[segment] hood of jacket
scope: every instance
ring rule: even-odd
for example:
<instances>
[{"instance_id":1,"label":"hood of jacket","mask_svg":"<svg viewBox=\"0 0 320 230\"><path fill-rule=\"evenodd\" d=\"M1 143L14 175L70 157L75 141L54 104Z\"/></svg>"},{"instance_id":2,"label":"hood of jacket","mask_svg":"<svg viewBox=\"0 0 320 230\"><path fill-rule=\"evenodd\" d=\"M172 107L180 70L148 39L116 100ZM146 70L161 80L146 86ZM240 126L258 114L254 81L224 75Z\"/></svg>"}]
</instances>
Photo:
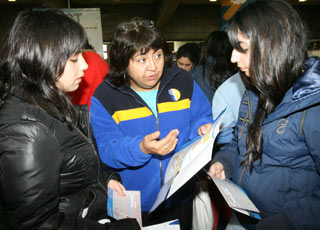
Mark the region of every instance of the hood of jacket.
<instances>
[{"instance_id":1,"label":"hood of jacket","mask_svg":"<svg viewBox=\"0 0 320 230\"><path fill-rule=\"evenodd\" d=\"M320 59L316 57L311 57L313 58L308 59L304 66L305 71L303 74L286 93L281 103L276 107L275 112L272 113L265 119L264 124L271 122L282 117L284 117L290 114L298 111L303 110L309 106L313 105L320 102Z\"/></svg>"}]
</instances>

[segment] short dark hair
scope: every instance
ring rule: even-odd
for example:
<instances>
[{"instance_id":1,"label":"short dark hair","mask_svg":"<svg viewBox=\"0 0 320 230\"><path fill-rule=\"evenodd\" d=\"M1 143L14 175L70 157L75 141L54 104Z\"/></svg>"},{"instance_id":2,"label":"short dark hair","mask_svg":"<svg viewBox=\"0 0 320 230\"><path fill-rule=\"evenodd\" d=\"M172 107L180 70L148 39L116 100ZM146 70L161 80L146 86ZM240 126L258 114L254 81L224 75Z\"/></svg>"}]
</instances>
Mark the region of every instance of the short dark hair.
<instances>
[{"instance_id":1,"label":"short dark hair","mask_svg":"<svg viewBox=\"0 0 320 230\"><path fill-rule=\"evenodd\" d=\"M200 58L200 45L196 43L187 43L181 46L180 46L177 52L176 58L177 60L182 57L186 57L190 59L194 66L199 64Z\"/></svg>"},{"instance_id":2,"label":"short dark hair","mask_svg":"<svg viewBox=\"0 0 320 230\"><path fill-rule=\"evenodd\" d=\"M262 158L262 145L263 141L262 130L262 124L267 115L274 111L275 107L281 102L286 92L292 87L294 82L302 75L303 64L307 57L307 28L297 13L291 5L285 1L279 0L259 0L249 4L234 16L229 23L227 29L230 40L234 47L240 52L245 52L241 47L238 38L238 32L242 33L243 36L249 39L250 51L249 78L242 76L247 88L254 90L259 97L259 102L254 121L250 124L246 141L247 143L247 156L241 164L250 165L250 170L252 171L254 161Z\"/></svg>"},{"instance_id":3,"label":"short dark hair","mask_svg":"<svg viewBox=\"0 0 320 230\"><path fill-rule=\"evenodd\" d=\"M80 52L87 39L85 31L79 24L59 10L24 10L18 14L10 30L1 54L0 75L3 85L0 91L0 107L5 99L10 93L14 92L16 88L20 88L24 97L28 103L37 105L41 107L51 115L57 116L57 109L64 117L69 124L76 122L76 113L74 108L64 92L61 92L56 86L56 82L64 70L67 60L74 54ZM56 105L54 110L50 104Z\"/></svg>"},{"instance_id":4,"label":"short dark hair","mask_svg":"<svg viewBox=\"0 0 320 230\"><path fill-rule=\"evenodd\" d=\"M141 18L136 17L127 22L120 23L113 34L110 48L109 53L109 59L110 69L108 75L116 86L130 86L129 79L126 75L126 70L129 64L129 61L136 52L139 51L147 52L151 49L156 50L162 49L164 53L165 62L165 66L171 65L172 59L171 54L168 47L166 40L164 36L155 26L153 21Z\"/></svg>"}]
</instances>

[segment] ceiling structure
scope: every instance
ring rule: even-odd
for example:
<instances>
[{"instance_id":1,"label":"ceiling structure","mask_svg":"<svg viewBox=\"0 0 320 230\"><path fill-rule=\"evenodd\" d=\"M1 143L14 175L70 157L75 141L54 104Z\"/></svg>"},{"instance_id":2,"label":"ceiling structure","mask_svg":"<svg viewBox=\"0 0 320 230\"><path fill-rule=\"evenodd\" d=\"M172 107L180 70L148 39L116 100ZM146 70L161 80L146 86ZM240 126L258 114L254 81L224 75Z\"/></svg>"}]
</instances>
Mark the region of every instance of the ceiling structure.
<instances>
[{"instance_id":1,"label":"ceiling structure","mask_svg":"<svg viewBox=\"0 0 320 230\"><path fill-rule=\"evenodd\" d=\"M103 22L103 33L104 41L108 41L115 25L122 21L137 15L152 19L161 30L165 33L167 38L173 40L203 40L209 33L213 29L220 28L219 10L221 1L211 2L208 0L17 0L14 2L9 2L9 0L0 0L0 39L3 35L5 30L9 28L9 18L17 12L24 8L100 8ZM320 27L318 14L320 7L320 0L308 0L305 2L299 2L299 0L286 0L296 8L301 9L301 13L307 22L312 34L311 38L320 38Z\"/></svg>"},{"instance_id":2,"label":"ceiling structure","mask_svg":"<svg viewBox=\"0 0 320 230\"><path fill-rule=\"evenodd\" d=\"M9 0L0 0L0 5L6 5L19 6L26 5L26 7L39 7L56 8L60 8L93 7L102 7L122 5L134 5L137 7L144 5L145 6L154 6L157 10L155 19L156 23L159 28L164 28L167 23L170 19L179 5L220 5L220 0L215 1L217 2L211 2L208 0L17 0L14 2L9 2ZM303 5L320 5L320 0L308 0L305 2L300 2L297 0L286 0L291 4L296 6Z\"/></svg>"},{"instance_id":3,"label":"ceiling structure","mask_svg":"<svg viewBox=\"0 0 320 230\"><path fill-rule=\"evenodd\" d=\"M8 0L0 0L0 5L3 4L13 4L11 5L18 4L39 5L49 3L47 2L52 2L53 4L61 2L64 2L66 5L69 1L71 5L73 4L94 5L100 4L104 5L117 4L137 5L141 4L148 5L156 4L160 0L16 0L15 2L11 2ZM217 2L211 2L208 0L171 0L172 2L176 2L179 4L190 4L194 5L203 4L220 4L220 0L215 1ZM320 4L320 0L308 0L304 2L299 2L299 0L287 0L290 4L297 5L309 5Z\"/></svg>"}]
</instances>

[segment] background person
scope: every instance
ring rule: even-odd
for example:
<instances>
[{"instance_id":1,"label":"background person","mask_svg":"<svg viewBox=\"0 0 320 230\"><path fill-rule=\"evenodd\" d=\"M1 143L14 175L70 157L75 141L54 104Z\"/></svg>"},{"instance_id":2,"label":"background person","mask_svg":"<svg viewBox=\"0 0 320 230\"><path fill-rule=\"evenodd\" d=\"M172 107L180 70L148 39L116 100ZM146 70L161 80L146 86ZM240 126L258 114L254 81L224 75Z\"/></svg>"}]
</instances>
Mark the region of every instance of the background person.
<instances>
[{"instance_id":1,"label":"background person","mask_svg":"<svg viewBox=\"0 0 320 230\"><path fill-rule=\"evenodd\" d=\"M91 121L102 161L119 172L122 178L124 186L129 190L141 190L142 221L144 226L164 222L170 220L179 219L181 229L191 229L192 219L192 201L191 197L194 187L194 183L188 183L150 215L148 213L153 205L164 182L164 176L169 161L173 155L183 144L199 135L206 133L208 128L212 126L211 106L204 94L188 73L177 67L172 61L165 38L154 25L152 21L135 18L128 22L121 23L117 27L112 38L109 56L110 70L107 77L96 90L91 100Z\"/></svg>"},{"instance_id":2,"label":"background person","mask_svg":"<svg viewBox=\"0 0 320 230\"><path fill-rule=\"evenodd\" d=\"M241 102L242 97L245 91L245 87L243 82L239 73L236 73L226 80L219 86L215 92L212 102L212 110L214 121L218 116L225 108L224 116L221 122L220 132L215 143L221 147L230 142L231 142L238 117L239 109Z\"/></svg>"},{"instance_id":3,"label":"background person","mask_svg":"<svg viewBox=\"0 0 320 230\"><path fill-rule=\"evenodd\" d=\"M205 93L211 103L216 89L227 79L234 74L237 70L236 65L230 61L232 49L233 49L228 37L227 33L224 31L213 31L207 38L205 44L202 49L200 65L194 68L193 72L191 72L192 76L196 81Z\"/></svg>"},{"instance_id":4,"label":"background person","mask_svg":"<svg viewBox=\"0 0 320 230\"><path fill-rule=\"evenodd\" d=\"M90 108L90 100L95 90L98 86L103 80L107 74L109 70L109 66L107 62L98 54L94 50L91 45L87 41L82 54L88 66L88 68L84 71L84 75L78 89L72 92L68 92L71 97L71 100L74 105L88 105Z\"/></svg>"},{"instance_id":5,"label":"background person","mask_svg":"<svg viewBox=\"0 0 320 230\"><path fill-rule=\"evenodd\" d=\"M98 220L107 218L106 213L107 187L112 188L123 195L123 186L118 182L120 178L117 174L110 171L102 170L97 152L94 147L89 125L89 116L87 110L76 110L68 99L66 93L77 89L85 70L88 66L83 58L81 50L86 40L86 34L81 26L60 11L42 10L22 11L14 21L1 53L0 70L0 77L3 84L0 91L0 199L1 229L116 229L120 230L135 229L140 229L136 220L128 219L106 224L99 224Z\"/></svg>"},{"instance_id":6,"label":"background person","mask_svg":"<svg viewBox=\"0 0 320 230\"><path fill-rule=\"evenodd\" d=\"M307 59L307 29L297 13L290 4L285 1L275 0L259 1L249 4L233 17L229 23L227 29L230 40L234 47L231 61L236 63L245 76L243 77L247 90L242 99L235 135L232 142L215 155L214 159L215 163L211 166L209 172L219 178L231 178L242 187L259 210L262 218L260 222L252 218L237 213L237 219L244 228L249 229L320 229L320 189L320 145L319 141L320 135L320 60L316 58Z\"/></svg>"},{"instance_id":7,"label":"background person","mask_svg":"<svg viewBox=\"0 0 320 230\"><path fill-rule=\"evenodd\" d=\"M181 46L180 46L177 52L176 59L177 66L187 71L188 72L192 71L194 67L198 65L200 60L200 48L199 44L195 43L187 43Z\"/></svg>"}]
</instances>

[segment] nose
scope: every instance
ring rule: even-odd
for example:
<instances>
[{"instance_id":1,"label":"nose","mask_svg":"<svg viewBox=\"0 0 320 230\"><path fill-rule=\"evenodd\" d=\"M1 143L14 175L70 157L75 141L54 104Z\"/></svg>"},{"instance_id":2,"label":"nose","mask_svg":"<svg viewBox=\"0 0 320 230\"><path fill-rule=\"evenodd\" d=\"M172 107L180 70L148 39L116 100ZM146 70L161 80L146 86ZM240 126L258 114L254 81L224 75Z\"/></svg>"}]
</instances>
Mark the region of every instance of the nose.
<instances>
[{"instance_id":1,"label":"nose","mask_svg":"<svg viewBox=\"0 0 320 230\"><path fill-rule=\"evenodd\" d=\"M157 66L156 65L156 60L155 62L154 58L149 58L149 63L148 67L149 65L149 70L153 70L152 71L156 70Z\"/></svg>"},{"instance_id":2,"label":"nose","mask_svg":"<svg viewBox=\"0 0 320 230\"><path fill-rule=\"evenodd\" d=\"M88 65L83 57L83 56L81 53L79 58L80 58L79 62L80 60L80 69L83 71L87 69L88 67Z\"/></svg>"},{"instance_id":3,"label":"nose","mask_svg":"<svg viewBox=\"0 0 320 230\"><path fill-rule=\"evenodd\" d=\"M181 68L187 71L188 71L188 70L187 66L183 65L180 65L180 69Z\"/></svg>"},{"instance_id":4,"label":"nose","mask_svg":"<svg viewBox=\"0 0 320 230\"><path fill-rule=\"evenodd\" d=\"M231 57L231 62L233 63L237 63L239 60L240 52L235 49L233 49Z\"/></svg>"}]
</instances>

